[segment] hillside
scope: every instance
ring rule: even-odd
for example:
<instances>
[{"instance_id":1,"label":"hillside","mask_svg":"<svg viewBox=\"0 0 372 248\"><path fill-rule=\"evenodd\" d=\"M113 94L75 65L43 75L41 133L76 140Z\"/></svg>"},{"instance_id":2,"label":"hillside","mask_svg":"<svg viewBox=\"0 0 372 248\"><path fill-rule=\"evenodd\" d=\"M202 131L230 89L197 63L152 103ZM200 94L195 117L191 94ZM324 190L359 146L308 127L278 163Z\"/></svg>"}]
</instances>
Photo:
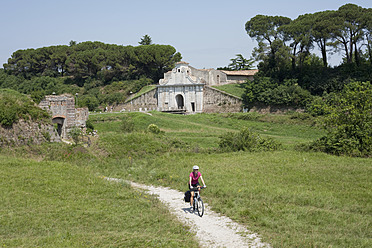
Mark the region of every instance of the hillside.
<instances>
[{"instance_id":1,"label":"hillside","mask_svg":"<svg viewBox=\"0 0 372 248\"><path fill-rule=\"evenodd\" d=\"M226 92L230 94L241 98L243 96L245 89L245 83L241 84L229 84L218 86L212 86L212 87Z\"/></svg>"},{"instance_id":2,"label":"hillside","mask_svg":"<svg viewBox=\"0 0 372 248\"><path fill-rule=\"evenodd\" d=\"M312 118L298 113L283 115L260 115L255 113L178 115L151 112L147 113L113 114L94 114L89 117L99 136L93 137L91 147L48 144L33 147L5 148L1 150L3 180L0 186L6 200L0 203L3 210L1 241L8 246L40 246L44 244L64 246L81 244L100 246L112 245L118 247L125 245L137 246L158 247L160 242L172 247L185 247L185 240L190 240L189 230L170 217L167 210L151 197L131 190L126 184L113 185L103 180L103 176L168 187L185 192L189 173L193 165L198 164L208 187L203 193L203 199L214 211L227 216L262 236L263 242L268 242L274 247L305 247L309 246L326 247L331 245L337 247L370 247L369 231L372 200L369 190L372 186L369 176L372 172L371 158L355 158L333 156L318 152L309 152L301 149L301 144L306 144L324 135L324 131L316 127ZM221 150L219 145L222 137L228 134L234 135L247 127L264 139L270 138L282 144L280 150L266 150L232 152ZM22 201L10 201L11 198L25 199L32 208L27 208ZM26 209L34 209L31 220ZM10 158L10 156L21 156L28 160ZM48 205L49 211L43 210L42 205ZM25 190L22 181L30 184ZM23 228L23 223L32 223ZM5 183L5 178L13 183ZM19 216L15 221L11 216Z\"/></svg>"},{"instance_id":3,"label":"hillside","mask_svg":"<svg viewBox=\"0 0 372 248\"><path fill-rule=\"evenodd\" d=\"M28 97L15 91L6 89L0 89L0 147L7 146L33 144L38 144L51 141L58 141L59 138L55 131L48 113L40 108Z\"/></svg>"}]
</instances>

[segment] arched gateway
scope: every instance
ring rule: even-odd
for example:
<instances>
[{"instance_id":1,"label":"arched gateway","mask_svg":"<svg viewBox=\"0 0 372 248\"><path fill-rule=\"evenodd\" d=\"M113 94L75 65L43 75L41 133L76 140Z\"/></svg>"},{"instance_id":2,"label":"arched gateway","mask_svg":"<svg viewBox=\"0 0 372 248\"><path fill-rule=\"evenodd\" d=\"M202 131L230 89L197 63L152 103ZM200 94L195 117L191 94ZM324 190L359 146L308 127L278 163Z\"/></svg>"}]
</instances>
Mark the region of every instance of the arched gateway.
<instances>
[{"instance_id":1,"label":"arched gateway","mask_svg":"<svg viewBox=\"0 0 372 248\"><path fill-rule=\"evenodd\" d=\"M184 109L184 99L182 95L180 94L179 93L176 97L176 100L178 109Z\"/></svg>"},{"instance_id":2,"label":"arched gateway","mask_svg":"<svg viewBox=\"0 0 372 248\"><path fill-rule=\"evenodd\" d=\"M52 116L52 122L57 124L57 131L59 135L62 139L68 138L68 133L72 128L77 127L85 128L86 122L88 119L88 108L75 108L75 100L73 96L68 94L63 95L51 95L47 96L40 102L39 107L48 111Z\"/></svg>"}]
</instances>

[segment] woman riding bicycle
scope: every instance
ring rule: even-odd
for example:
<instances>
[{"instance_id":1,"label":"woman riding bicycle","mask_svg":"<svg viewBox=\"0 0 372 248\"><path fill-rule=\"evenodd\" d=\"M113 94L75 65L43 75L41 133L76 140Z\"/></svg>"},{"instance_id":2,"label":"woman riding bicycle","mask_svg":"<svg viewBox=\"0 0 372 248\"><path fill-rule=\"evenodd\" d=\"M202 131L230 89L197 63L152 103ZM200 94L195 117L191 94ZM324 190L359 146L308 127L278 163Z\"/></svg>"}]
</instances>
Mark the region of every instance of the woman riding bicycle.
<instances>
[{"instance_id":1,"label":"woman riding bicycle","mask_svg":"<svg viewBox=\"0 0 372 248\"><path fill-rule=\"evenodd\" d=\"M203 187L206 187L205 183L200 172L199 171L198 172L199 168L196 164L194 167L193 165L193 172L190 173L189 178L189 189L193 188L198 187L199 193L200 195L200 185L198 180L200 177L202 184L203 182ZM191 190L191 196L190 201L191 211L193 211L193 203L194 191Z\"/></svg>"}]
</instances>

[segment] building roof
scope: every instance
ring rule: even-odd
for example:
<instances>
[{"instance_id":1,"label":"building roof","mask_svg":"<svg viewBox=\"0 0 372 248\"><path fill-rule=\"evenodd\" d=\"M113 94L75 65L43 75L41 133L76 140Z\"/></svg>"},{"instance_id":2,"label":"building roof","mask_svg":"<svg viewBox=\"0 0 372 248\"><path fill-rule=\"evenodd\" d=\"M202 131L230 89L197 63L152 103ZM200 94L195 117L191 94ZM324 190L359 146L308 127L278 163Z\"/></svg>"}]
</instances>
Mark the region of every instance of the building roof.
<instances>
[{"instance_id":1,"label":"building roof","mask_svg":"<svg viewBox=\"0 0 372 248\"><path fill-rule=\"evenodd\" d=\"M190 64L184 61L180 61L175 64L188 64L186 65Z\"/></svg>"},{"instance_id":2,"label":"building roof","mask_svg":"<svg viewBox=\"0 0 372 248\"><path fill-rule=\"evenodd\" d=\"M236 71L232 71L220 70L227 75L232 76L252 76L256 74L259 70L258 69L255 69L251 70L244 70Z\"/></svg>"}]
</instances>

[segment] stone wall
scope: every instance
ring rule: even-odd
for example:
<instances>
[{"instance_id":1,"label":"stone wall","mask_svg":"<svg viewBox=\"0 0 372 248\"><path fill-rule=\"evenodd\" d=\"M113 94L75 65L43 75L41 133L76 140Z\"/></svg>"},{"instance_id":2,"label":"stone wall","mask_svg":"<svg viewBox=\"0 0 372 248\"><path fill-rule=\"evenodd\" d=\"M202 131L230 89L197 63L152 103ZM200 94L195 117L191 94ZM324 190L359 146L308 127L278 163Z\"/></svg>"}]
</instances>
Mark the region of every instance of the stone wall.
<instances>
[{"instance_id":1,"label":"stone wall","mask_svg":"<svg viewBox=\"0 0 372 248\"><path fill-rule=\"evenodd\" d=\"M157 89L154 89L150 91L143 94L124 103L113 107L113 111L117 112L122 111L144 111L157 110L158 106L157 97Z\"/></svg>"},{"instance_id":2,"label":"stone wall","mask_svg":"<svg viewBox=\"0 0 372 248\"><path fill-rule=\"evenodd\" d=\"M57 142L61 141L61 140L52 124L39 123L33 122L28 122L23 120L19 120L16 124L15 122L11 127L4 127L0 126L0 147L9 146L13 146L35 144L40 144L44 142Z\"/></svg>"},{"instance_id":3,"label":"stone wall","mask_svg":"<svg viewBox=\"0 0 372 248\"><path fill-rule=\"evenodd\" d=\"M204 105L203 112L206 113L219 113L236 112L240 112L242 109L242 99L238 97L231 95L227 93L205 85L204 90Z\"/></svg>"},{"instance_id":4,"label":"stone wall","mask_svg":"<svg viewBox=\"0 0 372 248\"><path fill-rule=\"evenodd\" d=\"M75 109L75 100L73 96L69 94L65 94L63 95L51 95L45 96L45 98L39 103L39 107L49 112L52 116L52 121L58 125L58 133L63 139L68 137L69 131L75 127L80 127L84 129L87 121L89 113L87 108L83 108Z\"/></svg>"}]
</instances>

